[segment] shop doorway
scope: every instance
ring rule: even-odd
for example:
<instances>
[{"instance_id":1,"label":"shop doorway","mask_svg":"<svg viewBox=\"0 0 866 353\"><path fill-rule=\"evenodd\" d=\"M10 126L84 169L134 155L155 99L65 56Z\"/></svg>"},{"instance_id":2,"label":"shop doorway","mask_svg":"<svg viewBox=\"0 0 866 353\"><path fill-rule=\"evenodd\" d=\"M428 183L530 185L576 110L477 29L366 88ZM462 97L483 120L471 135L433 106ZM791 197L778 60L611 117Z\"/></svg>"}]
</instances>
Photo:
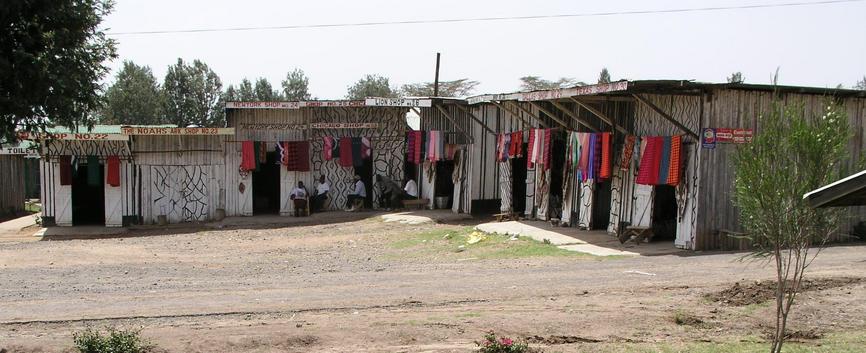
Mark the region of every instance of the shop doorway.
<instances>
[{"instance_id":1,"label":"shop doorway","mask_svg":"<svg viewBox=\"0 0 866 353\"><path fill-rule=\"evenodd\" d=\"M611 202L611 197L612 193L611 188L612 184L610 178L600 183L596 184L596 189L594 193L595 198L593 202L592 218L593 218L591 223L592 229L597 230L607 229L610 220Z\"/></svg>"},{"instance_id":2,"label":"shop doorway","mask_svg":"<svg viewBox=\"0 0 866 353\"><path fill-rule=\"evenodd\" d=\"M674 240L676 237L676 229L677 223L676 219L677 213L677 205L675 187L668 185L659 185L654 187L652 218L653 240Z\"/></svg>"},{"instance_id":3,"label":"shop doorway","mask_svg":"<svg viewBox=\"0 0 866 353\"><path fill-rule=\"evenodd\" d=\"M258 168L252 172L253 196L253 215L268 214L278 214L280 209L280 166L277 152L268 152L265 163L258 165Z\"/></svg>"},{"instance_id":4,"label":"shop doorway","mask_svg":"<svg viewBox=\"0 0 866 353\"><path fill-rule=\"evenodd\" d=\"M448 197L448 201L446 208L451 208L453 200L452 200L454 192L453 175L455 164L453 160L441 160L436 163L436 170L435 185L434 189L436 197ZM439 205L434 205L438 208Z\"/></svg>"},{"instance_id":5,"label":"shop doorway","mask_svg":"<svg viewBox=\"0 0 866 353\"><path fill-rule=\"evenodd\" d=\"M560 134L553 133L551 144L551 167L547 171L550 175L548 219L561 219L564 207L563 202L563 172L565 161L565 141L560 138ZM571 212L569 205L567 212Z\"/></svg>"},{"instance_id":6,"label":"shop doorway","mask_svg":"<svg viewBox=\"0 0 866 353\"><path fill-rule=\"evenodd\" d=\"M510 162L512 169L512 196L512 209L514 213L524 214L526 207L526 198L527 186L526 182L527 174L527 164L525 155L518 158L512 158ZM527 151L527 144L523 143L523 151Z\"/></svg>"},{"instance_id":7,"label":"shop doorway","mask_svg":"<svg viewBox=\"0 0 866 353\"><path fill-rule=\"evenodd\" d=\"M104 166L100 164L96 167L89 166L88 164L79 164L74 175L71 189L72 209L72 221L73 225L105 225L105 198L104 175Z\"/></svg>"},{"instance_id":8,"label":"shop doorway","mask_svg":"<svg viewBox=\"0 0 866 353\"><path fill-rule=\"evenodd\" d=\"M354 169L355 173L361 177L361 180L364 184L366 195L364 202L365 208L371 209L373 205L373 168L373 163L372 158L361 159L363 162L361 166L355 166ZM355 190L353 185L350 191ZM372 155L372 149L371 151L371 157Z\"/></svg>"}]
</instances>

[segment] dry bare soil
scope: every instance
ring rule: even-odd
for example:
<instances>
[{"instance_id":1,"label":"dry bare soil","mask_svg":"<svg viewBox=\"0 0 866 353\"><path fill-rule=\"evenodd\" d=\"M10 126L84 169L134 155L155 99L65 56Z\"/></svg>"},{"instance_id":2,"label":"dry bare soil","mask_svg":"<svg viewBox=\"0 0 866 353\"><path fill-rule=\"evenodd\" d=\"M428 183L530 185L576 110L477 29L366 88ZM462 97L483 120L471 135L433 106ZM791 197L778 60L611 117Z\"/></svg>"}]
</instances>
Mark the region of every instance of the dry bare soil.
<instances>
[{"instance_id":1,"label":"dry bare soil","mask_svg":"<svg viewBox=\"0 0 866 353\"><path fill-rule=\"evenodd\" d=\"M549 352L620 351L689 351L715 346L738 350L762 346L772 315L766 283L773 275L763 263L738 261L742 254L685 252L672 255L604 259L567 252L536 242L493 237L457 252L457 246L465 243L466 225L385 223L377 218L347 219L334 218L332 223L265 229L185 229L169 235L145 230L123 238L0 243L0 348L13 352L69 352L72 333L85 328L111 326L135 329L166 352L470 352L486 330L527 341ZM866 342L866 247L848 246L827 249L812 266L809 276L814 280L798 301L792 329L803 351L858 351Z\"/></svg>"}]
</instances>

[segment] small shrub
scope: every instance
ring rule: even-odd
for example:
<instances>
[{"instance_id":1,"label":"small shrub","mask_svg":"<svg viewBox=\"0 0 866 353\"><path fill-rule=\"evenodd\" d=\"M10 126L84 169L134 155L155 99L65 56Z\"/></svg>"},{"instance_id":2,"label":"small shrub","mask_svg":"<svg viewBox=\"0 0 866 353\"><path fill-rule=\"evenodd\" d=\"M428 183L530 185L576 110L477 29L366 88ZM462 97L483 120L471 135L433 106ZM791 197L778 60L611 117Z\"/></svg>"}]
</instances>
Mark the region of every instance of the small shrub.
<instances>
[{"instance_id":1,"label":"small shrub","mask_svg":"<svg viewBox=\"0 0 866 353\"><path fill-rule=\"evenodd\" d=\"M148 342L141 338L139 331L125 330L118 330L112 327L108 327L105 335L96 330L90 328L73 334L74 344L79 353L144 353L151 352L153 348Z\"/></svg>"},{"instance_id":2,"label":"small shrub","mask_svg":"<svg viewBox=\"0 0 866 353\"><path fill-rule=\"evenodd\" d=\"M475 342L479 348L478 353L533 353L538 351L530 348L525 342L518 342L506 337L497 338L494 332L491 331L484 335L484 340L480 342Z\"/></svg>"}]
</instances>

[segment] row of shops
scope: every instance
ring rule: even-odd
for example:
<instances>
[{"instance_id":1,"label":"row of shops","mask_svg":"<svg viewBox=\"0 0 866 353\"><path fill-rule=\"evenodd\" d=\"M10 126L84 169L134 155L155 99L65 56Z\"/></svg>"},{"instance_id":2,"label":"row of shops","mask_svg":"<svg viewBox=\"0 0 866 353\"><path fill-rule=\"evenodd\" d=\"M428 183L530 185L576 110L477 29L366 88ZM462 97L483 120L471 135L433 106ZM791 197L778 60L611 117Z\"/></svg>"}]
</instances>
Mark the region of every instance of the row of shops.
<instances>
[{"instance_id":1,"label":"row of shops","mask_svg":"<svg viewBox=\"0 0 866 353\"><path fill-rule=\"evenodd\" d=\"M357 174L367 187L367 207L379 207L381 194L373 186L376 174L403 184L410 179L417 181L422 198L460 213L520 213L526 218L615 234L626 226L653 227L657 237L686 249L740 248L746 244L718 235L720 229L738 230L737 213L730 200L734 174L730 162L737 144L746 143L758 128L757 115L769 108L774 97L803 102L805 110L820 111L827 96L844 103L855 132L851 148L852 162L860 157L864 142L862 128L866 113L866 95L861 91L737 84L706 84L687 81L624 81L554 90L477 96L466 99L426 98L389 99L371 98L362 101L230 102L226 105L227 128L182 128L166 126L105 126L86 132L55 131L51 135L25 137L40 142L43 224L65 226L83 224L125 225L209 221L222 216L290 215L294 212L289 193L299 180L310 186L323 174L332 187L326 209L342 209ZM407 124L407 113L420 116L420 128L414 131ZM852 209L852 217L864 219L864 210Z\"/></svg>"}]
</instances>

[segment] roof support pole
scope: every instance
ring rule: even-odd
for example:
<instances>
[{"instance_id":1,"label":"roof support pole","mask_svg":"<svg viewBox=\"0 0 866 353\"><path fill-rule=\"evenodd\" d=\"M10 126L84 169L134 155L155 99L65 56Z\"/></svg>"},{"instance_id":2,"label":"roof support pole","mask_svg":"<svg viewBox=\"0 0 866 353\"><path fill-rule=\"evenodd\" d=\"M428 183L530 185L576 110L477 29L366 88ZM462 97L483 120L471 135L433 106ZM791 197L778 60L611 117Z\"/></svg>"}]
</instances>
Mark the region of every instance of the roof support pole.
<instances>
[{"instance_id":1,"label":"roof support pole","mask_svg":"<svg viewBox=\"0 0 866 353\"><path fill-rule=\"evenodd\" d=\"M602 112L596 109L588 104L581 101L573 97L568 98L573 101L581 107L589 111L603 121L617 130L624 134L628 134L627 130L621 127L612 119Z\"/></svg>"},{"instance_id":2,"label":"roof support pole","mask_svg":"<svg viewBox=\"0 0 866 353\"><path fill-rule=\"evenodd\" d=\"M689 135L698 140L700 139L698 135L679 122L668 114L662 110L657 106L643 97L637 94L631 94L636 100L645 105L667 120L681 130L685 132Z\"/></svg>"},{"instance_id":3,"label":"roof support pole","mask_svg":"<svg viewBox=\"0 0 866 353\"><path fill-rule=\"evenodd\" d=\"M540 117L535 114L534 114L529 110L525 108L518 103L512 102L506 102L516 107L521 111L522 111L527 114L532 118L539 122L539 125L544 128L547 128L548 126ZM533 124L529 124L530 128L535 127L531 125Z\"/></svg>"},{"instance_id":4,"label":"roof support pole","mask_svg":"<svg viewBox=\"0 0 866 353\"><path fill-rule=\"evenodd\" d=\"M484 129L488 131L488 132L492 134L497 134L493 130L486 126L483 121L476 116L468 109L458 104L459 105L455 105L457 108L465 113L476 122Z\"/></svg>"},{"instance_id":5,"label":"roof support pole","mask_svg":"<svg viewBox=\"0 0 866 353\"><path fill-rule=\"evenodd\" d=\"M530 101L529 100L529 104L545 114L562 126L564 129L568 130L569 128L568 124L561 120L554 114L540 105L534 102ZM588 127L590 130L595 131L592 127Z\"/></svg>"},{"instance_id":6,"label":"roof support pole","mask_svg":"<svg viewBox=\"0 0 866 353\"><path fill-rule=\"evenodd\" d=\"M521 123L526 125L527 126L531 126L530 122L528 121L518 112L513 111L507 107L499 103L498 103L491 101L490 103L514 117L517 117L521 122Z\"/></svg>"},{"instance_id":7,"label":"roof support pole","mask_svg":"<svg viewBox=\"0 0 866 353\"><path fill-rule=\"evenodd\" d=\"M580 124L585 126L593 131L597 131L597 129L594 129L586 120L581 118L576 114L571 111L561 104L555 101L550 101L554 107L560 110Z\"/></svg>"},{"instance_id":8,"label":"roof support pole","mask_svg":"<svg viewBox=\"0 0 866 353\"><path fill-rule=\"evenodd\" d=\"M439 112L449 120L455 126L458 131L460 131L470 144L474 143L472 136L468 135L466 132L448 112L440 105L435 105L435 106Z\"/></svg>"}]
</instances>

